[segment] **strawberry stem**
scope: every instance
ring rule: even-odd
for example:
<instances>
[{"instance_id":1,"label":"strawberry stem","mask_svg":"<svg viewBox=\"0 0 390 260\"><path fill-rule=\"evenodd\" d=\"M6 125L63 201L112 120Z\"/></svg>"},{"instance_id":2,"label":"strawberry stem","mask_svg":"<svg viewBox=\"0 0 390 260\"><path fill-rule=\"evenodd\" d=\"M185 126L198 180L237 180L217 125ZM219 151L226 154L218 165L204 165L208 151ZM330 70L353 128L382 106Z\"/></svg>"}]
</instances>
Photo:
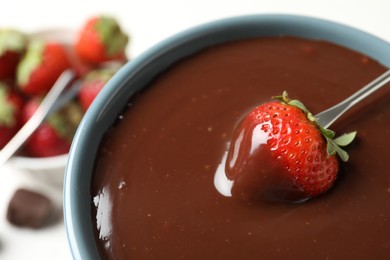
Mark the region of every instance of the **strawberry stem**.
<instances>
[{"instance_id":1,"label":"strawberry stem","mask_svg":"<svg viewBox=\"0 0 390 260\"><path fill-rule=\"evenodd\" d=\"M18 31L13 29L9 29L5 28L6 29L0 29L0 56L4 55L6 52L10 51L18 53L22 53L25 49L27 45L27 36L21 32Z\"/></svg>"},{"instance_id":2,"label":"strawberry stem","mask_svg":"<svg viewBox=\"0 0 390 260\"><path fill-rule=\"evenodd\" d=\"M310 112L302 102L298 100L291 100L288 95L287 91L283 91L282 96L275 96L271 98L278 100L287 105L296 107L302 111L306 115L307 119L315 125L323 135L327 142L327 150L328 154L333 156L337 154L340 158L344 162L348 161L349 157L348 153L339 146L346 146L350 144L354 140L356 136L356 131L344 134L336 138L335 138L335 132L329 129L325 128L318 124L317 120L314 115Z\"/></svg>"},{"instance_id":3,"label":"strawberry stem","mask_svg":"<svg viewBox=\"0 0 390 260\"><path fill-rule=\"evenodd\" d=\"M109 55L114 55L120 51L124 50L129 40L129 38L121 29L117 21L113 17L107 16L100 16L95 26L98 33L102 42L103 42L107 49L106 50Z\"/></svg>"},{"instance_id":4,"label":"strawberry stem","mask_svg":"<svg viewBox=\"0 0 390 260\"><path fill-rule=\"evenodd\" d=\"M16 121L14 115L15 107L8 101L7 96L7 90L5 86L1 82L0 84L0 126L13 127L16 123Z\"/></svg>"}]
</instances>

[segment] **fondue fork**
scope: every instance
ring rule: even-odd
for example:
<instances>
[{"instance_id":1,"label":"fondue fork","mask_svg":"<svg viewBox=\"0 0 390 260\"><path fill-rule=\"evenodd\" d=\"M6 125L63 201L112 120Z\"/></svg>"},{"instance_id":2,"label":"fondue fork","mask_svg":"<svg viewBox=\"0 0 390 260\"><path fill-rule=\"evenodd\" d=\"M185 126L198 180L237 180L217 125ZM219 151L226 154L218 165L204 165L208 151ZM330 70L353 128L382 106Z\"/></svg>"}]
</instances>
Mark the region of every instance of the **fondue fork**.
<instances>
[{"instance_id":1,"label":"fondue fork","mask_svg":"<svg viewBox=\"0 0 390 260\"><path fill-rule=\"evenodd\" d=\"M11 158L38 127L44 120L47 116L64 106L68 102L76 95L80 86L80 82L76 81L72 85L69 89L65 89L75 78L75 73L71 70L65 70L59 77L51 89L47 94L36 111L33 115L7 144L3 148L0 152L0 168Z\"/></svg>"},{"instance_id":2,"label":"fondue fork","mask_svg":"<svg viewBox=\"0 0 390 260\"><path fill-rule=\"evenodd\" d=\"M355 105L383 86L390 81L390 70L388 70L365 86L343 101L315 115L318 124L323 127L327 128L346 112Z\"/></svg>"}]
</instances>

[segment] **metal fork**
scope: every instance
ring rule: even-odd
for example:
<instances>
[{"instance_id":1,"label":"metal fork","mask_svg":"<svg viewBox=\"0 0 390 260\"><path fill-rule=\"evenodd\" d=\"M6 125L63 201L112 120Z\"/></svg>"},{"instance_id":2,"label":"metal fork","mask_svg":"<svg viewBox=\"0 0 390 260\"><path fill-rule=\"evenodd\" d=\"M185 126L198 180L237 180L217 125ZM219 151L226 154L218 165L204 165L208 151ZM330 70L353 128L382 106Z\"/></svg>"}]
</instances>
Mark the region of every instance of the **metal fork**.
<instances>
[{"instance_id":1,"label":"metal fork","mask_svg":"<svg viewBox=\"0 0 390 260\"><path fill-rule=\"evenodd\" d=\"M75 96L78 91L80 84L78 81L74 82L69 89L65 88L75 79L75 73L71 70L65 70L59 77L51 89L42 101L41 104L33 115L26 123L16 134L3 148L0 152L0 169L23 144L43 121L47 116L64 106L68 102Z\"/></svg>"},{"instance_id":2,"label":"metal fork","mask_svg":"<svg viewBox=\"0 0 390 260\"><path fill-rule=\"evenodd\" d=\"M390 70L387 71L365 86L343 101L319 113L315 116L319 125L325 128L327 128L346 112L352 107L374 92L379 89L383 86L390 81Z\"/></svg>"}]
</instances>

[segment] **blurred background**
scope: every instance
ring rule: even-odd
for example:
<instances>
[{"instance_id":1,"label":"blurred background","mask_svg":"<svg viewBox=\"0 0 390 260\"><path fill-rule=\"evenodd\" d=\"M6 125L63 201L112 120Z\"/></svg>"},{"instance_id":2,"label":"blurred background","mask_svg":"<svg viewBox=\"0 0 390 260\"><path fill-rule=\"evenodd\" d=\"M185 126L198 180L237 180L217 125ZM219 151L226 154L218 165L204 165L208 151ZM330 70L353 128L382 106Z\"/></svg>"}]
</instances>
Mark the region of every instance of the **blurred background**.
<instances>
[{"instance_id":1,"label":"blurred background","mask_svg":"<svg viewBox=\"0 0 390 260\"><path fill-rule=\"evenodd\" d=\"M37 0L33 1L23 0L13 0L8 2L0 11L0 21L2 26L15 26L28 31L51 27L57 27L78 28L88 16L98 13L106 13L115 15L123 26L132 36L133 40L130 48L133 55L137 55L155 43L177 32L194 25L229 16L260 13L283 13L300 14L329 19L354 26L384 38L390 39L390 30L388 30L390 5L387 0L348 0L342 1L332 0L322 1L300 0L245 0L241 1L233 0L188 0L184 1L174 0L155 1L151 0L111 0L107 1L97 0L88 0L78 1L74 0L60 1L53 1Z\"/></svg>"},{"instance_id":2,"label":"blurred background","mask_svg":"<svg viewBox=\"0 0 390 260\"><path fill-rule=\"evenodd\" d=\"M239 15L273 13L297 14L316 17L330 20L355 27L379 37L390 42L390 1L384 0L330 0L324 1L302 0L196 0L188 0L184 1L174 0L153 1L149 0L110 0L106 1L98 0L77 0L57 1L37 0L33 1L25 0L14 0L6 2L0 10L0 28L13 27L28 33L49 29L63 29L78 30L89 17L99 14L108 14L114 16L131 39L127 52L130 59L135 57L160 41L176 33L193 26L218 19ZM6 171L0 171L0 259L71 259L71 254L67 243L66 232L61 219L50 226L36 230L11 226L6 219L6 214L8 202L13 192L22 183L18 179L18 172ZM60 209L62 202L62 187L46 187L43 188ZM22 185L33 185L40 190L42 184L30 178L24 181Z\"/></svg>"}]
</instances>

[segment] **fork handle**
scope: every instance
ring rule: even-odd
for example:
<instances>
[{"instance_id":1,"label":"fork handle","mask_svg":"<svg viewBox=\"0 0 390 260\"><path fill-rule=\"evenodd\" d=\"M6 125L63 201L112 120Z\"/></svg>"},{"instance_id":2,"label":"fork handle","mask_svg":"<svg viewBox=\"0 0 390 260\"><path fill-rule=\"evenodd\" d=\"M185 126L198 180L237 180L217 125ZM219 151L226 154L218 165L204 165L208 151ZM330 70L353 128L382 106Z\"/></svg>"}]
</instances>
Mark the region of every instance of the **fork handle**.
<instances>
[{"instance_id":1,"label":"fork handle","mask_svg":"<svg viewBox=\"0 0 390 260\"><path fill-rule=\"evenodd\" d=\"M341 116L352 107L371 94L383 86L390 81L390 70L387 71L365 86L343 101L319 113L315 116L319 125L325 128L327 128L333 123Z\"/></svg>"},{"instance_id":2,"label":"fork handle","mask_svg":"<svg viewBox=\"0 0 390 260\"><path fill-rule=\"evenodd\" d=\"M20 147L34 131L41 123L44 120L55 104L55 103L64 91L68 84L75 78L75 73L71 70L65 70L59 77L40 105L37 110L21 129L17 132L15 136L6 144L0 152L0 169L7 161Z\"/></svg>"}]
</instances>

